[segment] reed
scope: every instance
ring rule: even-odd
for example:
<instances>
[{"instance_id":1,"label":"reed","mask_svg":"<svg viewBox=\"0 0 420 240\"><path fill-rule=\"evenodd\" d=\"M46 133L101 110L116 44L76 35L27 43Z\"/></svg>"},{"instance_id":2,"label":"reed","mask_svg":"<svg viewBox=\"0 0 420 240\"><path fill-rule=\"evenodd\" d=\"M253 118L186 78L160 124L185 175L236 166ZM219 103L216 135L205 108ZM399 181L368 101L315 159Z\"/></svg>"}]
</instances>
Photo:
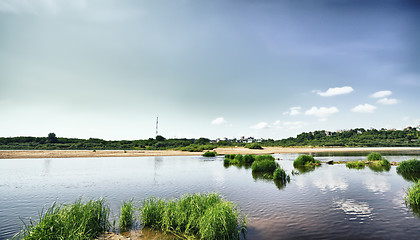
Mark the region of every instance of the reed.
<instances>
[{"instance_id":1,"label":"reed","mask_svg":"<svg viewBox=\"0 0 420 240\"><path fill-rule=\"evenodd\" d=\"M411 160L403 161L396 167L397 173L408 173L406 174L420 173L420 160L414 159L409 159Z\"/></svg>"},{"instance_id":2,"label":"reed","mask_svg":"<svg viewBox=\"0 0 420 240\"><path fill-rule=\"evenodd\" d=\"M405 198L406 203L408 203L411 207L416 209L418 210L420 206L420 180L413 185L409 188L407 192L407 196Z\"/></svg>"},{"instance_id":3,"label":"reed","mask_svg":"<svg viewBox=\"0 0 420 240\"><path fill-rule=\"evenodd\" d=\"M65 204L59 205L55 203L45 211L41 211L38 222L31 221L27 224L26 223L19 237L25 240L52 239L93 239L111 227L108 220L109 214L109 207L103 199L97 200L93 200L83 203L80 199L72 204Z\"/></svg>"},{"instance_id":4,"label":"reed","mask_svg":"<svg viewBox=\"0 0 420 240\"><path fill-rule=\"evenodd\" d=\"M130 201L124 201L122 206L121 209L119 220L119 226L121 231L126 231L130 229L134 225L135 219L135 211L134 202L132 198Z\"/></svg>"},{"instance_id":5,"label":"reed","mask_svg":"<svg viewBox=\"0 0 420 240\"><path fill-rule=\"evenodd\" d=\"M240 221L239 214L236 205L225 200L215 193L203 194L184 195L181 199L165 200L150 198L144 201L142 207L140 208L142 221L144 226L184 235L184 237L189 238L199 237L201 239L239 239L239 233L246 222L239 226Z\"/></svg>"}]
</instances>

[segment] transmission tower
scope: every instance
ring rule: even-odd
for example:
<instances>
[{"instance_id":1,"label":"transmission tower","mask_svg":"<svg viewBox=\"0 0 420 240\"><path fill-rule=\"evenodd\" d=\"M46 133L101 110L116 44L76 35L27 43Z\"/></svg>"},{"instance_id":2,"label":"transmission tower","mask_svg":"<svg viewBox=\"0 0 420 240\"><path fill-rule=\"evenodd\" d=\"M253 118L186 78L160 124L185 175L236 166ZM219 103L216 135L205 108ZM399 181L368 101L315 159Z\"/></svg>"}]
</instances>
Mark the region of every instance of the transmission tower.
<instances>
[{"instance_id":1,"label":"transmission tower","mask_svg":"<svg viewBox=\"0 0 420 240\"><path fill-rule=\"evenodd\" d=\"M156 136L158 136L158 118L157 116L156 123Z\"/></svg>"}]
</instances>

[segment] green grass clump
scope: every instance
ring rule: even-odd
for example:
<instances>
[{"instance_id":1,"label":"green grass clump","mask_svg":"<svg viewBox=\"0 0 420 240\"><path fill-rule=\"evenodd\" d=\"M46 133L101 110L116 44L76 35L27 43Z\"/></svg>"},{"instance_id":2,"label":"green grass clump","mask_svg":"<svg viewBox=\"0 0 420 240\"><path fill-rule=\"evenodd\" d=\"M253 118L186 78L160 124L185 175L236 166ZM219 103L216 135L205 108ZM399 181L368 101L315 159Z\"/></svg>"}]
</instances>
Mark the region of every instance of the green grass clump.
<instances>
[{"instance_id":1,"label":"green grass clump","mask_svg":"<svg viewBox=\"0 0 420 240\"><path fill-rule=\"evenodd\" d=\"M162 221L162 217L166 207L166 203L164 200L157 198L152 197L143 201L142 207L140 208L141 216L141 221L145 227L147 227L159 229L161 225Z\"/></svg>"},{"instance_id":2,"label":"green grass clump","mask_svg":"<svg viewBox=\"0 0 420 240\"><path fill-rule=\"evenodd\" d=\"M256 143L253 143L245 145L245 148L254 149L262 149L264 148L260 145L262 144Z\"/></svg>"},{"instance_id":3,"label":"green grass clump","mask_svg":"<svg viewBox=\"0 0 420 240\"><path fill-rule=\"evenodd\" d=\"M382 160L382 157L380 153L373 152L371 153L367 156L367 160L370 161L375 161Z\"/></svg>"},{"instance_id":4,"label":"green grass clump","mask_svg":"<svg viewBox=\"0 0 420 240\"><path fill-rule=\"evenodd\" d=\"M23 240L54 239L93 239L111 227L108 220L109 212L109 208L103 199L98 200L94 200L84 203L79 199L74 204L68 204L58 205L55 203L45 211L40 213L40 218L38 222L34 222L32 221L23 228L21 236Z\"/></svg>"},{"instance_id":5,"label":"green grass clump","mask_svg":"<svg viewBox=\"0 0 420 240\"><path fill-rule=\"evenodd\" d=\"M405 198L406 203L407 203L413 208L417 210L419 210L420 206L420 181L418 181L408 189L407 194L407 195Z\"/></svg>"},{"instance_id":6,"label":"green grass clump","mask_svg":"<svg viewBox=\"0 0 420 240\"><path fill-rule=\"evenodd\" d=\"M273 174L273 180L278 181L290 181L290 176L286 174L285 170L283 169L279 166L275 169L275 170Z\"/></svg>"},{"instance_id":7,"label":"green grass clump","mask_svg":"<svg viewBox=\"0 0 420 240\"><path fill-rule=\"evenodd\" d=\"M214 151L207 151L201 156L208 157L214 157L218 154Z\"/></svg>"},{"instance_id":8,"label":"green grass clump","mask_svg":"<svg viewBox=\"0 0 420 240\"><path fill-rule=\"evenodd\" d=\"M277 167L277 164L272 160L263 160L261 161L254 161L251 166L252 172L268 172L273 173Z\"/></svg>"},{"instance_id":9,"label":"green grass clump","mask_svg":"<svg viewBox=\"0 0 420 240\"><path fill-rule=\"evenodd\" d=\"M272 155L266 154L264 155L256 155L255 157L255 161L260 161L269 160L274 161L275 159Z\"/></svg>"},{"instance_id":10,"label":"green grass clump","mask_svg":"<svg viewBox=\"0 0 420 240\"><path fill-rule=\"evenodd\" d=\"M198 237L201 239L239 239L239 212L234 204L223 199L217 194L212 193L208 194L202 194L184 195L181 199L167 200L163 200L154 198L150 198L144 201L143 206L140 208L142 221L144 226L162 230L178 234L183 234L185 238ZM242 226L244 226L245 221Z\"/></svg>"},{"instance_id":11,"label":"green grass clump","mask_svg":"<svg viewBox=\"0 0 420 240\"><path fill-rule=\"evenodd\" d=\"M361 161L349 161L351 162L346 162L346 167L348 168L352 168L361 169L365 168L365 164L366 166L365 162Z\"/></svg>"},{"instance_id":12,"label":"green grass clump","mask_svg":"<svg viewBox=\"0 0 420 240\"><path fill-rule=\"evenodd\" d=\"M244 163L248 164L252 164L255 160L255 155L250 154L246 154L248 155L245 155L243 160L244 162Z\"/></svg>"},{"instance_id":13,"label":"green grass clump","mask_svg":"<svg viewBox=\"0 0 420 240\"><path fill-rule=\"evenodd\" d=\"M411 160L403 161L396 167L397 173L420 173L420 160L414 159L409 159Z\"/></svg>"},{"instance_id":14,"label":"green grass clump","mask_svg":"<svg viewBox=\"0 0 420 240\"><path fill-rule=\"evenodd\" d=\"M121 230L122 231L126 231L128 230L133 226L135 221L134 216L135 209L133 200L131 200L126 202L124 201L122 206L119 220L119 226Z\"/></svg>"},{"instance_id":15,"label":"green grass clump","mask_svg":"<svg viewBox=\"0 0 420 240\"><path fill-rule=\"evenodd\" d=\"M309 166L320 165L320 161L314 159L312 156L303 154L304 155L299 155L293 163L293 166L296 167Z\"/></svg>"}]
</instances>

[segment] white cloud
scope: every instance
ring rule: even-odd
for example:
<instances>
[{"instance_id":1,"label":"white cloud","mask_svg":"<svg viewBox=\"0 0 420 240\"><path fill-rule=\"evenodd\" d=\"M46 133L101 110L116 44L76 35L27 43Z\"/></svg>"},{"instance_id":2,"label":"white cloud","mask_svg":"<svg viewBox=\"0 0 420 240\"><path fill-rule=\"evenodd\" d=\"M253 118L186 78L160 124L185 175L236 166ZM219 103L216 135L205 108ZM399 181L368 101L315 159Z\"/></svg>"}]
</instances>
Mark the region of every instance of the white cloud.
<instances>
[{"instance_id":1,"label":"white cloud","mask_svg":"<svg viewBox=\"0 0 420 240\"><path fill-rule=\"evenodd\" d=\"M313 115L324 120L325 121L327 117L340 111L335 107L328 107L330 108L324 107L320 107L320 108L313 106L315 107L313 107L305 112L306 115Z\"/></svg>"},{"instance_id":2,"label":"white cloud","mask_svg":"<svg viewBox=\"0 0 420 240\"><path fill-rule=\"evenodd\" d=\"M301 107L292 107L291 106L290 111L282 113L285 115L288 115L293 116L301 114L300 109L301 111Z\"/></svg>"},{"instance_id":3,"label":"white cloud","mask_svg":"<svg viewBox=\"0 0 420 240\"><path fill-rule=\"evenodd\" d=\"M264 129L272 127L267 123L265 122L259 122L259 123L250 127L251 128L260 130L258 129Z\"/></svg>"},{"instance_id":4,"label":"white cloud","mask_svg":"<svg viewBox=\"0 0 420 240\"><path fill-rule=\"evenodd\" d=\"M343 86L345 87L341 87L329 88L327 91L323 92L315 90L312 92L316 92L319 95L324 97L328 97L331 96L347 94L353 92L354 90L352 87L348 86Z\"/></svg>"},{"instance_id":5,"label":"white cloud","mask_svg":"<svg viewBox=\"0 0 420 240\"><path fill-rule=\"evenodd\" d=\"M211 124L216 125L220 125L227 124L227 122L223 117L219 117L215 119L211 122Z\"/></svg>"},{"instance_id":6,"label":"white cloud","mask_svg":"<svg viewBox=\"0 0 420 240\"><path fill-rule=\"evenodd\" d=\"M389 98L382 98L378 100L377 103L380 103L386 105L390 105L397 104L398 102L398 100L397 99Z\"/></svg>"},{"instance_id":7,"label":"white cloud","mask_svg":"<svg viewBox=\"0 0 420 240\"><path fill-rule=\"evenodd\" d=\"M376 109L376 107L372 105L368 104L360 104L355 107L351 109L351 111L361 113L373 113Z\"/></svg>"},{"instance_id":8,"label":"white cloud","mask_svg":"<svg viewBox=\"0 0 420 240\"><path fill-rule=\"evenodd\" d=\"M370 96L373 98L383 98L392 94L392 91L386 90L382 91L375 92L375 93Z\"/></svg>"}]
</instances>

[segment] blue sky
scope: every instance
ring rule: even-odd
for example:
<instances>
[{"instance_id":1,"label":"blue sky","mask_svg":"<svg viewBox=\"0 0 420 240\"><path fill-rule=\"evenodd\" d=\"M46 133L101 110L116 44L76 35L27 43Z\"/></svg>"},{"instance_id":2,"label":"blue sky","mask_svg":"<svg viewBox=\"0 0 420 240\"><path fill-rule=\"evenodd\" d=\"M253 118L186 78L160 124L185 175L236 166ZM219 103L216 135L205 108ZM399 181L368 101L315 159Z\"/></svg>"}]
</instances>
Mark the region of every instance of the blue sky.
<instances>
[{"instance_id":1,"label":"blue sky","mask_svg":"<svg viewBox=\"0 0 420 240\"><path fill-rule=\"evenodd\" d=\"M166 137L207 137L211 138L249 136L279 139L296 135L304 131L358 128L400 128L420 124L420 43L420 5L419 1L391 0L377 1L373 0L265 1L189 1L45 0L0 0L0 136L45 136L51 131L62 137L117 139L141 139L154 137L156 116L159 116L159 133Z\"/></svg>"}]
</instances>

